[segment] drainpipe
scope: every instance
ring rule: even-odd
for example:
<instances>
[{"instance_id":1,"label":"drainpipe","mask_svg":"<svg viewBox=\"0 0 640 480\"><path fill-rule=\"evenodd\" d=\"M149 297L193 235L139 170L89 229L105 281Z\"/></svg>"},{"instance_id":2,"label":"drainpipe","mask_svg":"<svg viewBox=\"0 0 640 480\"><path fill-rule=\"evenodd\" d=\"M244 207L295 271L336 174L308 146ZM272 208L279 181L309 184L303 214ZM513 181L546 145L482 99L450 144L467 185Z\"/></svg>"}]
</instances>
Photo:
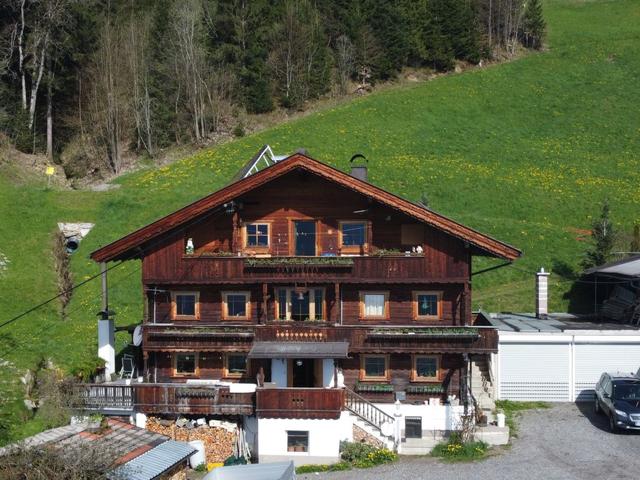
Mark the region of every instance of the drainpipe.
<instances>
[{"instance_id":1,"label":"drainpipe","mask_svg":"<svg viewBox=\"0 0 640 480\"><path fill-rule=\"evenodd\" d=\"M111 374L115 373L115 336L114 321L109 310L108 299L107 268L107 264L103 262L100 264L102 281L102 310L99 314L100 318L98 321L98 356L105 361L105 380L109 381L111 378Z\"/></svg>"}]
</instances>

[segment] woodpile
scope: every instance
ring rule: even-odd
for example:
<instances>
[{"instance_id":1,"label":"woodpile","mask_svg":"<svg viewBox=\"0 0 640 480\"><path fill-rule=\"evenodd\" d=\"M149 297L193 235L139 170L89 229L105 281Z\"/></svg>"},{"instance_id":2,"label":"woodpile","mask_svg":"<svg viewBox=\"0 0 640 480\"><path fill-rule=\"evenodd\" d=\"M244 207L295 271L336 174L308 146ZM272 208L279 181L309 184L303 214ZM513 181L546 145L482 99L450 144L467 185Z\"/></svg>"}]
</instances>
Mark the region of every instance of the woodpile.
<instances>
[{"instance_id":1,"label":"woodpile","mask_svg":"<svg viewBox=\"0 0 640 480\"><path fill-rule=\"evenodd\" d=\"M212 463L223 462L233 454L233 449L236 438L236 433L221 427L211 427L207 425L203 425L190 428L178 426L175 422L170 422L154 417L147 417L146 429L159 434L167 436L174 440L187 442L195 440L200 440L204 442L205 448L205 454L207 463Z\"/></svg>"}]
</instances>

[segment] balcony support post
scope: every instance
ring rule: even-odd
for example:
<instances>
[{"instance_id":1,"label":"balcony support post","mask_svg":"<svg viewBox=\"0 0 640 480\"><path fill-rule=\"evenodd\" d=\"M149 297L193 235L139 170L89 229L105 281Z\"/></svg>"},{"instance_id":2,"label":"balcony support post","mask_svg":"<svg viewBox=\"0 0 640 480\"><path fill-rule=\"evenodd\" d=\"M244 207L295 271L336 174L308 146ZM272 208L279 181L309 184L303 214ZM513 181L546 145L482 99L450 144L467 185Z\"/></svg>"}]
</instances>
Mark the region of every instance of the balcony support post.
<instances>
[{"instance_id":1,"label":"balcony support post","mask_svg":"<svg viewBox=\"0 0 640 480\"><path fill-rule=\"evenodd\" d=\"M342 323L342 305L340 293L340 284L336 282L334 285L334 313L333 311L334 319L334 323Z\"/></svg>"},{"instance_id":2,"label":"balcony support post","mask_svg":"<svg viewBox=\"0 0 640 480\"><path fill-rule=\"evenodd\" d=\"M268 323L268 287L267 283L263 283L262 286L263 309L263 316L264 324Z\"/></svg>"}]
</instances>

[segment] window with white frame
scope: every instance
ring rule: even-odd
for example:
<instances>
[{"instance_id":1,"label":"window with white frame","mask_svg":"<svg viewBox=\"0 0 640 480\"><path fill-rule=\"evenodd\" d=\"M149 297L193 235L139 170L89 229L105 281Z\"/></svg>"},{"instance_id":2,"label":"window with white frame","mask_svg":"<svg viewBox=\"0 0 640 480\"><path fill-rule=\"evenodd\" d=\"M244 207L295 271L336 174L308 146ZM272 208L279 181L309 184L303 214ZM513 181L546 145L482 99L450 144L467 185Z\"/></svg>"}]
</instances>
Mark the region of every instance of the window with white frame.
<instances>
[{"instance_id":1,"label":"window with white frame","mask_svg":"<svg viewBox=\"0 0 640 480\"><path fill-rule=\"evenodd\" d=\"M318 288L300 289L292 288L278 288L276 293L277 303L277 318L280 320L292 320L296 321L315 320L324 320L324 288Z\"/></svg>"},{"instance_id":2,"label":"window with white frame","mask_svg":"<svg viewBox=\"0 0 640 480\"><path fill-rule=\"evenodd\" d=\"M388 292L360 292L360 317L366 319L385 319L389 317Z\"/></svg>"}]
</instances>

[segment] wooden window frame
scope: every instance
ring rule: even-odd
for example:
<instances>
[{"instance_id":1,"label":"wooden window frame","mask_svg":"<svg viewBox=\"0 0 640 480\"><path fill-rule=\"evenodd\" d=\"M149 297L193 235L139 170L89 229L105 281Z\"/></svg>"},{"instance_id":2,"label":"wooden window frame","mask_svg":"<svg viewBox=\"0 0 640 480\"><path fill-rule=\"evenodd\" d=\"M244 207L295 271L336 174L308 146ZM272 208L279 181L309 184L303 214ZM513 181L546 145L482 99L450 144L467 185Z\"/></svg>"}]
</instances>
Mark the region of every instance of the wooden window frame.
<instances>
[{"instance_id":1,"label":"wooden window frame","mask_svg":"<svg viewBox=\"0 0 640 480\"><path fill-rule=\"evenodd\" d=\"M327 321L326 292L326 287L308 287L310 294L310 317L311 315L311 294L314 293L313 304L313 318L308 321ZM291 312L287 311L285 315L285 319L280 319L279 293L282 289L286 291L286 298L287 310L290 310L291 296L295 291L295 287L276 287L274 292L275 304L275 317L276 321L295 322L291 318ZM315 308L315 290L322 290L322 309L324 318L316 319Z\"/></svg>"},{"instance_id":2,"label":"wooden window frame","mask_svg":"<svg viewBox=\"0 0 640 480\"><path fill-rule=\"evenodd\" d=\"M249 222L242 222L242 239L243 251L251 251L257 254L268 254L271 252L272 240L272 221L253 221ZM268 246L253 246L248 244L248 237L247 226L250 225L266 225L268 228L267 236L268 238Z\"/></svg>"},{"instance_id":3,"label":"wooden window frame","mask_svg":"<svg viewBox=\"0 0 640 480\"><path fill-rule=\"evenodd\" d=\"M360 358L360 369L359 380L364 381L388 381L390 377L390 358L389 354L363 354ZM367 358L384 358L385 362L385 376L367 376L366 374L365 363Z\"/></svg>"},{"instance_id":4,"label":"wooden window frame","mask_svg":"<svg viewBox=\"0 0 640 480\"><path fill-rule=\"evenodd\" d=\"M289 240L289 256L297 257L295 251L296 247L295 232L295 221L311 221L315 222L315 255L311 256L299 256L302 258L313 258L321 255L321 230L322 224L320 219L312 217L287 217L288 222Z\"/></svg>"},{"instance_id":5,"label":"wooden window frame","mask_svg":"<svg viewBox=\"0 0 640 480\"><path fill-rule=\"evenodd\" d=\"M200 320L200 292L196 291L171 291L171 319L174 320L184 321L185 320ZM175 298L179 295L191 295L195 296L195 302L194 311L195 315L177 315L177 299Z\"/></svg>"},{"instance_id":6,"label":"wooden window frame","mask_svg":"<svg viewBox=\"0 0 640 480\"><path fill-rule=\"evenodd\" d=\"M359 291L359 318L362 320L388 320L390 317L390 312L389 291ZM365 297L367 295L384 295L384 312L382 316L366 316L365 313L366 312Z\"/></svg>"},{"instance_id":7,"label":"wooden window frame","mask_svg":"<svg viewBox=\"0 0 640 480\"><path fill-rule=\"evenodd\" d=\"M436 382L441 380L441 355L416 354L412 354L411 382ZM418 358L434 358L436 361L436 377L419 377L417 373L417 362Z\"/></svg>"},{"instance_id":8,"label":"wooden window frame","mask_svg":"<svg viewBox=\"0 0 640 480\"><path fill-rule=\"evenodd\" d=\"M200 377L199 352L174 352L172 356L172 369L173 377ZM195 370L194 373L179 373L177 370L177 360L179 355L194 355Z\"/></svg>"},{"instance_id":9,"label":"wooden window frame","mask_svg":"<svg viewBox=\"0 0 640 480\"><path fill-rule=\"evenodd\" d=\"M251 296L249 291L223 291L221 294L222 298L221 307L222 312L221 319L225 321L244 321L251 320ZM246 299L245 303L246 315L241 317L236 316L230 317L228 314L228 310L227 297L230 295L244 295Z\"/></svg>"},{"instance_id":10,"label":"wooden window frame","mask_svg":"<svg viewBox=\"0 0 640 480\"><path fill-rule=\"evenodd\" d=\"M338 223L338 246L341 254L354 255L358 255L362 253L366 254L369 250L370 240L369 235L370 221L366 220L340 220ZM365 240L363 246L347 246L343 245L343 238L342 227L347 224L363 224L364 226Z\"/></svg>"},{"instance_id":11,"label":"wooden window frame","mask_svg":"<svg viewBox=\"0 0 640 480\"><path fill-rule=\"evenodd\" d=\"M412 291L412 308L413 320L442 320L442 315L443 291ZM419 310L418 299L419 295L435 295L437 298L437 315L418 315Z\"/></svg>"},{"instance_id":12,"label":"wooden window frame","mask_svg":"<svg viewBox=\"0 0 640 480\"><path fill-rule=\"evenodd\" d=\"M228 352L223 355L223 370L224 378L240 378L244 377L249 374L250 368L250 362L247 352ZM244 356L246 359L246 369L245 373L233 373L229 372L229 356Z\"/></svg>"}]
</instances>

